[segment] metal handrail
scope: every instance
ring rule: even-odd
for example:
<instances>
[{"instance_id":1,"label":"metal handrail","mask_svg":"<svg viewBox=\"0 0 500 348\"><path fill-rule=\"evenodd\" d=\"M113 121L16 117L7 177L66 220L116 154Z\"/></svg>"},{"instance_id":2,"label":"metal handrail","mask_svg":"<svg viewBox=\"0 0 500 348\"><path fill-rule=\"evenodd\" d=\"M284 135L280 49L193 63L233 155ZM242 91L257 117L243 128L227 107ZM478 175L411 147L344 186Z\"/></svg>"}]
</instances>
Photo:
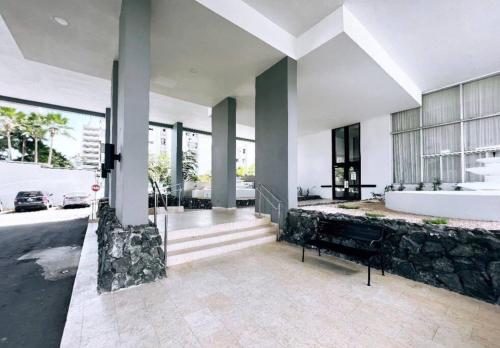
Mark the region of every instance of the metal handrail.
<instances>
[{"instance_id":1,"label":"metal handrail","mask_svg":"<svg viewBox=\"0 0 500 348\"><path fill-rule=\"evenodd\" d=\"M183 185L180 183L176 183L178 184L167 186L166 185L166 189L170 189L171 193L176 193L176 195L178 202L178 207L182 206L181 205L181 196L183 189ZM174 188L178 188L176 189L174 191Z\"/></svg>"},{"instance_id":2,"label":"metal handrail","mask_svg":"<svg viewBox=\"0 0 500 348\"><path fill-rule=\"evenodd\" d=\"M168 223L168 218L167 203L164 198L159 187L158 183L149 178L151 185L153 189L154 199L154 208L153 206L154 214L154 226L158 228L157 221L158 199L158 193L165 209L164 228L163 249L164 247L164 262L165 268L167 265L167 251L168 229L167 230Z\"/></svg>"},{"instance_id":3,"label":"metal handrail","mask_svg":"<svg viewBox=\"0 0 500 348\"><path fill-rule=\"evenodd\" d=\"M281 206L283 202L275 195L271 191L271 190L264 185L260 183L256 185L256 190L259 194L259 198L257 203L257 207L259 216L260 218L262 214L261 209L262 197L270 204L273 209L277 211L277 217L278 229L276 239L278 241L280 240L281 224L282 226L281 217ZM275 200L274 204L270 198ZM269 196L272 198L267 197ZM272 220L272 214L271 217Z\"/></svg>"}]
</instances>

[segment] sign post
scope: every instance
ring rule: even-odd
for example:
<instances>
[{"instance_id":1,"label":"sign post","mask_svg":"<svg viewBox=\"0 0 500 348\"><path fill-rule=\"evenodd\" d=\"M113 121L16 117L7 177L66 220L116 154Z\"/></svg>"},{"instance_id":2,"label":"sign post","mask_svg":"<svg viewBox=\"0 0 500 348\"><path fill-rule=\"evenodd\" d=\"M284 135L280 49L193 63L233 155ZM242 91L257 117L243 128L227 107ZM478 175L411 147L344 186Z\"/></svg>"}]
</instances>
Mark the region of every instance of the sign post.
<instances>
[{"instance_id":1,"label":"sign post","mask_svg":"<svg viewBox=\"0 0 500 348\"><path fill-rule=\"evenodd\" d=\"M96 183L92 185L91 188L94 193L94 198L93 202L92 207L91 219L94 219L94 211L97 201L96 195L97 193L100 189L100 185Z\"/></svg>"}]
</instances>

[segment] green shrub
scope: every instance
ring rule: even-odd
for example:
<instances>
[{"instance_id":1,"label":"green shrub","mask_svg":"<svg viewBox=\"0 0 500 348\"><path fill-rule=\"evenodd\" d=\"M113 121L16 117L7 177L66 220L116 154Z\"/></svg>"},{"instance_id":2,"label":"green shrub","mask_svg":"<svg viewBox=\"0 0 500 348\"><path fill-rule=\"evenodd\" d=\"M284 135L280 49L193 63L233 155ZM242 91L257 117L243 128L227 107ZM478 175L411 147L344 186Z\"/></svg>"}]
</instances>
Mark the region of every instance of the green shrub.
<instances>
[{"instance_id":1,"label":"green shrub","mask_svg":"<svg viewBox=\"0 0 500 348\"><path fill-rule=\"evenodd\" d=\"M385 217L385 214L384 214L380 212L373 211L371 212L367 212L364 214L368 217L373 218L378 218Z\"/></svg>"},{"instance_id":2,"label":"green shrub","mask_svg":"<svg viewBox=\"0 0 500 348\"><path fill-rule=\"evenodd\" d=\"M448 219L440 217L436 218L426 219L423 219L423 222L428 224L443 225L448 224Z\"/></svg>"},{"instance_id":3,"label":"green shrub","mask_svg":"<svg viewBox=\"0 0 500 348\"><path fill-rule=\"evenodd\" d=\"M339 208L346 209L359 209L360 207L361 206L351 203L342 203L338 205Z\"/></svg>"}]
</instances>

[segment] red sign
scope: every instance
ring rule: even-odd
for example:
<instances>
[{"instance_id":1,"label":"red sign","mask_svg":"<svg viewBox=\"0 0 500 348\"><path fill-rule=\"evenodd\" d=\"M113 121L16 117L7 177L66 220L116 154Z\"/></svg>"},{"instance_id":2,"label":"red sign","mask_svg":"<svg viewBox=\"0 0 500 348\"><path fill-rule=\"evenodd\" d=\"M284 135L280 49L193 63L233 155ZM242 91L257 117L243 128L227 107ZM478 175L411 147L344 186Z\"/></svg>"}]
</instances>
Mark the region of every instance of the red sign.
<instances>
[{"instance_id":1,"label":"red sign","mask_svg":"<svg viewBox=\"0 0 500 348\"><path fill-rule=\"evenodd\" d=\"M98 192L100 190L100 186L97 184L93 184L91 188L93 190L91 191Z\"/></svg>"}]
</instances>

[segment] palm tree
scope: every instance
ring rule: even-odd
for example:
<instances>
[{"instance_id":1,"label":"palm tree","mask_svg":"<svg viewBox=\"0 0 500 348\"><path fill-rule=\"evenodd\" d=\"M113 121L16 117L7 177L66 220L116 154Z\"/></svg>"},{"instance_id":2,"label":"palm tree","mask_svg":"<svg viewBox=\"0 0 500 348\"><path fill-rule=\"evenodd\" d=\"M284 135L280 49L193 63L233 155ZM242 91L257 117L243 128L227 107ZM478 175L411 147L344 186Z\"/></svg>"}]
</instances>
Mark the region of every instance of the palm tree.
<instances>
[{"instance_id":1,"label":"palm tree","mask_svg":"<svg viewBox=\"0 0 500 348\"><path fill-rule=\"evenodd\" d=\"M22 142L22 155L21 160L23 163L26 155L26 143L27 139L31 137L31 131L30 127L29 120L23 112L18 112L16 117L17 125L18 130L21 132Z\"/></svg>"},{"instance_id":2,"label":"palm tree","mask_svg":"<svg viewBox=\"0 0 500 348\"><path fill-rule=\"evenodd\" d=\"M32 136L34 140L34 159L35 163L38 163L38 142L44 138L47 131L47 125L45 116L39 113L32 112L28 119L30 126L31 137Z\"/></svg>"},{"instance_id":3,"label":"palm tree","mask_svg":"<svg viewBox=\"0 0 500 348\"><path fill-rule=\"evenodd\" d=\"M16 129L17 125L17 113L15 108L7 107L0 107L0 120L3 130L5 133L7 138L8 158L10 160L12 160L12 147L11 138L12 132Z\"/></svg>"},{"instance_id":4,"label":"palm tree","mask_svg":"<svg viewBox=\"0 0 500 348\"><path fill-rule=\"evenodd\" d=\"M73 128L68 126L68 118L64 117L57 113L49 113L46 117L50 139L50 143L48 160L47 164L50 166L52 161L53 145L54 137L59 134L66 136L71 137L71 134L67 131Z\"/></svg>"}]
</instances>

